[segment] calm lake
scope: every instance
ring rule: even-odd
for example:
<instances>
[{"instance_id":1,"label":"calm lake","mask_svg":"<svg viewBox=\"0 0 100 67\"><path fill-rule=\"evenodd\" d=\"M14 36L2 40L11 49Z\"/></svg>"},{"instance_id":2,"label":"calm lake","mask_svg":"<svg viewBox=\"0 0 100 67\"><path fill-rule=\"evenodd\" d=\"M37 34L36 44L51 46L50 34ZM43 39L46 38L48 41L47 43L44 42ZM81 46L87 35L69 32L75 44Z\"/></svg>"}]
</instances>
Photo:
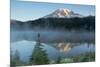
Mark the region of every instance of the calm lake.
<instances>
[{"instance_id":1,"label":"calm lake","mask_svg":"<svg viewBox=\"0 0 100 67\"><path fill-rule=\"evenodd\" d=\"M20 54L21 60L26 62L30 60L29 59L31 55L33 50L34 50L34 46L36 45L37 33L40 33L41 37L41 41L43 46L42 48L47 51L48 57L51 61L52 59L54 60L58 58L59 56L64 57L68 57L75 56L82 53L90 52L94 52L95 50L95 45L93 41L94 41L95 37L95 36L94 32L62 32L54 31L56 32L48 31L50 32L46 31L38 31L40 32L36 31L35 32L29 31L14 31L12 32L11 33L11 50L13 53L17 50L18 50Z\"/></svg>"}]
</instances>

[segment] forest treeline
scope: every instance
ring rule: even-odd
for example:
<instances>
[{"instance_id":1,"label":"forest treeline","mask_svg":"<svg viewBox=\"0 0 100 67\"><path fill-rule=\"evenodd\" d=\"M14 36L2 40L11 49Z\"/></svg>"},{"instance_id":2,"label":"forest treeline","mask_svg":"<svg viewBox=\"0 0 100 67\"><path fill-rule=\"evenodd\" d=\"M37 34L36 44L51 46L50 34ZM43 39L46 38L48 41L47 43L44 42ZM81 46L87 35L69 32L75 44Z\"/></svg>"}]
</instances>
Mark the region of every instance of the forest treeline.
<instances>
[{"instance_id":1,"label":"forest treeline","mask_svg":"<svg viewBox=\"0 0 100 67\"><path fill-rule=\"evenodd\" d=\"M94 31L95 29L95 16L86 16L88 17L78 18L80 17L68 18L41 18L36 20L32 20L23 22L15 20L11 20L11 31L13 29L18 30L22 30L37 29L48 29L53 30L51 29L56 30L58 29L59 31L60 29L63 30L81 30Z\"/></svg>"}]
</instances>

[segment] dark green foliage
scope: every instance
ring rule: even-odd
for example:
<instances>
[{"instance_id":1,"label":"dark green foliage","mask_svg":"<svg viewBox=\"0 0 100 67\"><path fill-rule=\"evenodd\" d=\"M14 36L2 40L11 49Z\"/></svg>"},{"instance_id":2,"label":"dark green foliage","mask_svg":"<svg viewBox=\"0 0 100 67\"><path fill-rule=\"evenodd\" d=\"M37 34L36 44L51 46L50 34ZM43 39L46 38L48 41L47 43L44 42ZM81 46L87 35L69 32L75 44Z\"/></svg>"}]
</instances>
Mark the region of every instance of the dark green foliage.
<instances>
[{"instance_id":1,"label":"dark green foliage","mask_svg":"<svg viewBox=\"0 0 100 67\"><path fill-rule=\"evenodd\" d=\"M13 56L11 52L11 66L17 66L21 65L21 63L20 56L18 55L20 55L18 51L16 50L15 54Z\"/></svg>"},{"instance_id":2,"label":"dark green foliage","mask_svg":"<svg viewBox=\"0 0 100 67\"><path fill-rule=\"evenodd\" d=\"M37 20L33 21L27 21L30 22L32 25L34 29L35 25L36 27L43 28L47 28L48 26L48 29L59 29L72 30L70 29L79 30L83 29L86 30L95 30L95 17L93 16L87 16L89 17L77 18L79 17L71 18L41 18Z\"/></svg>"},{"instance_id":3,"label":"dark green foliage","mask_svg":"<svg viewBox=\"0 0 100 67\"><path fill-rule=\"evenodd\" d=\"M32 55L30 59L30 63L35 65L48 64L49 62L46 52L46 50L45 52L42 48L42 43L41 45L40 41L39 37L40 39L40 34L38 34L38 39L35 47L33 51Z\"/></svg>"},{"instance_id":4,"label":"dark green foliage","mask_svg":"<svg viewBox=\"0 0 100 67\"><path fill-rule=\"evenodd\" d=\"M64 58L58 57L57 61L54 63L71 63L75 62L73 63L78 62L90 62L95 61L95 52L85 52L87 53L77 55L77 56L69 58Z\"/></svg>"},{"instance_id":5,"label":"dark green foliage","mask_svg":"<svg viewBox=\"0 0 100 67\"><path fill-rule=\"evenodd\" d=\"M86 62L95 61L95 53L93 52L88 52L84 54L82 54L73 58L74 62Z\"/></svg>"},{"instance_id":6,"label":"dark green foliage","mask_svg":"<svg viewBox=\"0 0 100 67\"><path fill-rule=\"evenodd\" d=\"M61 63L61 59L60 55L57 59L56 63L58 64Z\"/></svg>"},{"instance_id":7,"label":"dark green foliage","mask_svg":"<svg viewBox=\"0 0 100 67\"><path fill-rule=\"evenodd\" d=\"M22 22L13 23L12 21L11 26L11 27L15 27L12 29L17 29L18 26L18 30L20 27L20 30L23 30L27 28L28 30L28 28L31 29L54 29L52 30L56 29L60 30L59 29L63 30L61 29L66 30L83 30L92 31L90 30L95 31L95 16L86 16L88 17L78 18L80 17L70 18L42 18L32 21L28 21L24 23Z\"/></svg>"}]
</instances>

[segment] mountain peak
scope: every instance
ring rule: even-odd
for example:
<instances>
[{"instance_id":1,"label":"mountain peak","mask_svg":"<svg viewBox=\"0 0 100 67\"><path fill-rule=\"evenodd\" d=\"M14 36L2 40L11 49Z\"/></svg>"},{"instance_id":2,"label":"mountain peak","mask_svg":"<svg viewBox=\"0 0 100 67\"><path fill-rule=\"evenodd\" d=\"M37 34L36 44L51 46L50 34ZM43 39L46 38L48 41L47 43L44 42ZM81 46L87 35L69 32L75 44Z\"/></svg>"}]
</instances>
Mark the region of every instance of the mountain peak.
<instances>
[{"instance_id":1,"label":"mountain peak","mask_svg":"<svg viewBox=\"0 0 100 67\"><path fill-rule=\"evenodd\" d=\"M72 11L68 9L60 8L61 9L57 9L54 13L60 17L63 17L71 15L69 14L72 13Z\"/></svg>"},{"instance_id":2,"label":"mountain peak","mask_svg":"<svg viewBox=\"0 0 100 67\"><path fill-rule=\"evenodd\" d=\"M72 10L64 8L60 8L55 11L65 11L70 12Z\"/></svg>"},{"instance_id":3,"label":"mountain peak","mask_svg":"<svg viewBox=\"0 0 100 67\"><path fill-rule=\"evenodd\" d=\"M44 17L46 18L50 18L48 17L53 18L51 17L56 18L67 18L78 17L82 17L82 15L78 14L73 12L72 10L63 8L60 8L56 10L52 13Z\"/></svg>"}]
</instances>

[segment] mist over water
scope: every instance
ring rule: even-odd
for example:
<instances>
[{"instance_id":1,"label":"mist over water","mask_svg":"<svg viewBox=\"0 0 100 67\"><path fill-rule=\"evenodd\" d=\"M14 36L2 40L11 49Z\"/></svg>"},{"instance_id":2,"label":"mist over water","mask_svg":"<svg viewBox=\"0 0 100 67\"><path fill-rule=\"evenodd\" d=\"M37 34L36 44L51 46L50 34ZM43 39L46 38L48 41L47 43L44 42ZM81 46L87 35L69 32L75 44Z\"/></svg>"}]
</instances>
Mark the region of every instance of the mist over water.
<instances>
[{"instance_id":1,"label":"mist over water","mask_svg":"<svg viewBox=\"0 0 100 67\"><path fill-rule=\"evenodd\" d=\"M91 31L61 31L47 30L42 31L44 30L42 30L38 31L40 30L36 31L28 30L30 31L11 31L10 35L11 33L11 42L20 41L21 40L36 41L37 39L37 34L40 33L40 38L41 42L48 43L64 42L94 42L95 37L95 33Z\"/></svg>"}]
</instances>

